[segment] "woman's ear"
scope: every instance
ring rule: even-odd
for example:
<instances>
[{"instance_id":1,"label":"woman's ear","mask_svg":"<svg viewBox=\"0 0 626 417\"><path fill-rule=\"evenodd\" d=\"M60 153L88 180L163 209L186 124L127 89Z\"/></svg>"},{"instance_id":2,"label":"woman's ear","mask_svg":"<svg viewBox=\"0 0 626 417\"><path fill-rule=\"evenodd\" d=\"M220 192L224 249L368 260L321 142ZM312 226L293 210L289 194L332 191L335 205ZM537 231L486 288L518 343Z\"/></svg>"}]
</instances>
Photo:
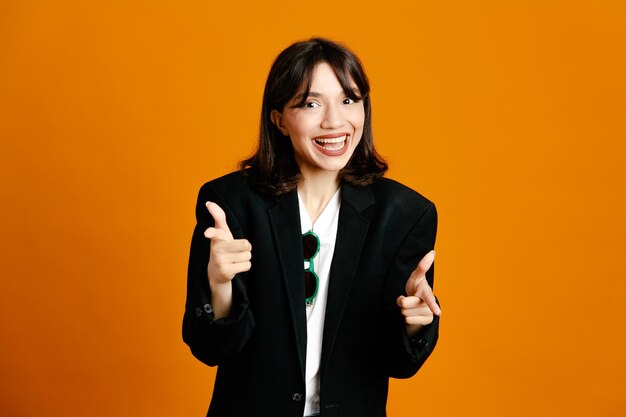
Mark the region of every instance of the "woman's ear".
<instances>
[{"instance_id":1,"label":"woman's ear","mask_svg":"<svg viewBox=\"0 0 626 417\"><path fill-rule=\"evenodd\" d=\"M285 136L289 136L288 131L285 127L283 123L283 114L278 111L274 109L275 110L272 110L270 114L270 118L272 122Z\"/></svg>"}]
</instances>

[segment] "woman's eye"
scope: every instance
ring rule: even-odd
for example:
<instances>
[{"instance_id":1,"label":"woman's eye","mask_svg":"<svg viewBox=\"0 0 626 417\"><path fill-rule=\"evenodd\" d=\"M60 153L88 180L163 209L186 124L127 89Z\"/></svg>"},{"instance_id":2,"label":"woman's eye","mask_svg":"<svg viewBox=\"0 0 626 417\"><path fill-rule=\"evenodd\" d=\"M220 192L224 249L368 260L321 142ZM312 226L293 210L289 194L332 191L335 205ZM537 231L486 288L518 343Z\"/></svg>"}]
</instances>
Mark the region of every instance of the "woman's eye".
<instances>
[{"instance_id":1,"label":"woman's eye","mask_svg":"<svg viewBox=\"0 0 626 417\"><path fill-rule=\"evenodd\" d=\"M350 98L345 98L342 103L345 104L353 104L357 102L357 101Z\"/></svg>"},{"instance_id":2,"label":"woman's eye","mask_svg":"<svg viewBox=\"0 0 626 417\"><path fill-rule=\"evenodd\" d=\"M308 108L312 108L319 107L319 104L315 102L307 102L303 105Z\"/></svg>"}]
</instances>

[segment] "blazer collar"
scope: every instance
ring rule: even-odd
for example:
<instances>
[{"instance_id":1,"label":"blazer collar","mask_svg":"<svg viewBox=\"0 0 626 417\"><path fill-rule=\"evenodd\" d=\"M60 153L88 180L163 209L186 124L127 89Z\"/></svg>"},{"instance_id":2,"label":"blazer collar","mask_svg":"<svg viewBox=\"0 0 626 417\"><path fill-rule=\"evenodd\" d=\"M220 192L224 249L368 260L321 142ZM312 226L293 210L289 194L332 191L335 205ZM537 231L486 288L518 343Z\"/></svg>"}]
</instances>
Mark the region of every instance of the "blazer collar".
<instances>
[{"instance_id":1,"label":"blazer collar","mask_svg":"<svg viewBox=\"0 0 626 417\"><path fill-rule=\"evenodd\" d=\"M356 186L349 184L342 184L342 201L348 202L351 205L360 213L375 202L375 199L371 190L370 186Z\"/></svg>"},{"instance_id":2,"label":"blazer collar","mask_svg":"<svg viewBox=\"0 0 626 417\"><path fill-rule=\"evenodd\" d=\"M367 187L360 187L342 184L342 202L339 214L337 236L331 267L323 337L321 370L324 367L331 352L358 264L363 244L370 223L361 213L375 201L371 189ZM297 190L294 190L276 199L276 204L268 209L268 216L276 246L291 313L303 379L305 375L305 366L307 335L306 310L304 299L303 259Z\"/></svg>"},{"instance_id":3,"label":"blazer collar","mask_svg":"<svg viewBox=\"0 0 626 417\"><path fill-rule=\"evenodd\" d=\"M301 368L302 376L304 380L305 374L306 342L307 336L305 304L304 302L303 255L300 220L297 191L294 190L276 199L277 204L268 209L268 216L276 247L293 323L296 342Z\"/></svg>"},{"instance_id":4,"label":"blazer collar","mask_svg":"<svg viewBox=\"0 0 626 417\"><path fill-rule=\"evenodd\" d=\"M375 202L371 189L367 187L356 187L345 183L342 188L342 203L339 214L337 236L330 272L330 277L323 335L320 370L323 374L333 348L337 334L359 262L363 246L369 226L369 220L361 213Z\"/></svg>"}]
</instances>

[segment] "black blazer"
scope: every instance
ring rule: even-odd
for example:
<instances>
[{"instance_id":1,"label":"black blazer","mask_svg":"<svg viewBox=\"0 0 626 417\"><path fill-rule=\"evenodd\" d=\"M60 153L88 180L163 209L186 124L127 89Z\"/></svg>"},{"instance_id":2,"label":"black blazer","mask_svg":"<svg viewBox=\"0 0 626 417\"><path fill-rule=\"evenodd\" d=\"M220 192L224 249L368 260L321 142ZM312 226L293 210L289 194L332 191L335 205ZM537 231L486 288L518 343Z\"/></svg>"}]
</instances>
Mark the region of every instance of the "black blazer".
<instances>
[{"instance_id":1,"label":"black blazer","mask_svg":"<svg viewBox=\"0 0 626 417\"><path fill-rule=\"evenodd\" d=\"M200 190L196 208L197 223L193 235L189 262L186 305L183 323L183 338L196 358L210 366L219 365L208 416L223 417L285 416L302 417L305 397L305 358L307 333L304 294L303 259L297 191L274 197L256 191L241 173L233 173L205 184ZM435 206L416 192L392 180L382 179L370 186L360 187L343 184L336 244L331 266L320 369L321 416L385 416L389 377L404 378L414 375L431 353L437 341L439 318L421 330L416 337L409 338L395 298L405 293L405 283L420 259L434 247L437 221ZM233 281L233 310L230 318L214 320L210 312L207 267L211 242L203 236L203 231L214 223L205 205L206 201L214 201L224 209L229 226L235 238L247 238L252 244L252 269L246 273L238 274ZM428 283L433 286L433 267L427 274Z\"/></svg>"}]
</instances>

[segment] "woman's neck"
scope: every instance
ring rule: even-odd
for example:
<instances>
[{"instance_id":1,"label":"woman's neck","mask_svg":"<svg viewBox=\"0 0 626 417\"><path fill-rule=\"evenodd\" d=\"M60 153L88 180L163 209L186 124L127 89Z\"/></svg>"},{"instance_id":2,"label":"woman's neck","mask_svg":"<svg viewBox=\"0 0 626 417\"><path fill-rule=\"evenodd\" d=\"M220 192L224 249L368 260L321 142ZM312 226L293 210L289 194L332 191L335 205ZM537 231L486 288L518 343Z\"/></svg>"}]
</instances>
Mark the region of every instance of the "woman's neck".
<instances>
[{"instance_id":1,"label":"woman's neck","mask_svg":"<svg viewBox=\"0 0 626 417\"><path fill-rule=\"evenodd\" d=\"M315 175L303 175L302 179L298 185L298 193L306 209L313 224L314 224L328 203L339 188L339 179L336 172L325 172Z\"/></svg>"}]
</instances>

